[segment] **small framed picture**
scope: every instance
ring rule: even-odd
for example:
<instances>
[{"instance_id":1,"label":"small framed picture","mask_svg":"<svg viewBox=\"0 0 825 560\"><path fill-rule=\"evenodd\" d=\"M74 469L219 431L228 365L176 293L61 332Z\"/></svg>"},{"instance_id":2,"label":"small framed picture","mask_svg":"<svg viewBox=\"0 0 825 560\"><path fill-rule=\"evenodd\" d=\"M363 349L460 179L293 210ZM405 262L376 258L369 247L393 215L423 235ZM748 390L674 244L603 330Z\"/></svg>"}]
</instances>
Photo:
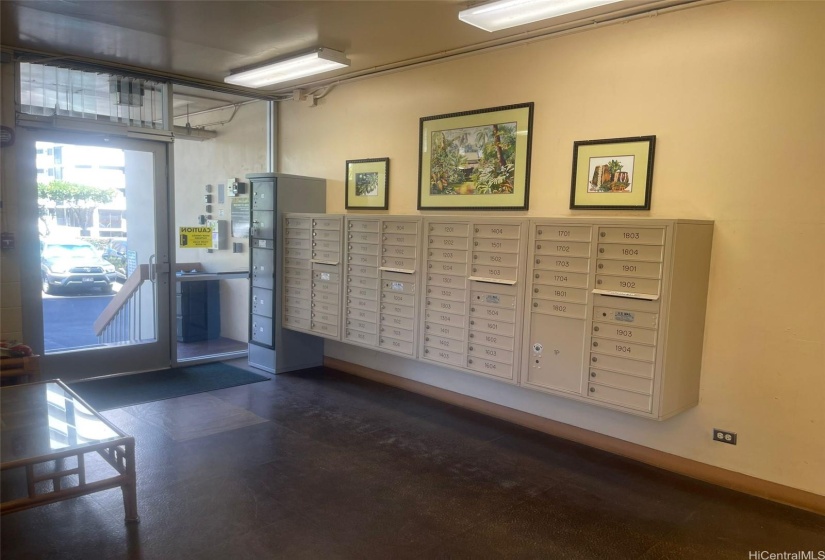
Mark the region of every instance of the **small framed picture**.
<instances>
[{"instance_id":1,"label":"small framed picture","mask_svg":"<svg viewBox=\"0 0 825 560\"><path fill-rule=\"evenodd\" d=\"M346 186L345 209L353 209L388 210L388 192L389 158L374 158L372 159L350 160L346 161Z\"/></svg>"},{"instance_id":2,"label":"small framed picture","mask_svg":"<svg viewBox=\"0 0 825 560\"><path fill-rule=\"evenodd\" d=\"M655 142L656 136L641 136L637 137L581 141L574 142L572 178L570 205L570 209L609 209L650 210Z\"/></svg>"}]
</instances>

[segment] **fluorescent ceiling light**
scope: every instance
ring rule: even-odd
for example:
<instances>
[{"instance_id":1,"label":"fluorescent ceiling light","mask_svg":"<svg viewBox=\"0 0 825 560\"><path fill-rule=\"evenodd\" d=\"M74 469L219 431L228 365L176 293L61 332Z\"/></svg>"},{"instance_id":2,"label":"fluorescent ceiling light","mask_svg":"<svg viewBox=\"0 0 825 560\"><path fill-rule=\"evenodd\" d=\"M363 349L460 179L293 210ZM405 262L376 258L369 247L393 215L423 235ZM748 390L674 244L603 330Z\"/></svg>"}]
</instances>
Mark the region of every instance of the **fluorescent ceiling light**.
<instances>
[{"instance_id":1,"label":"fluorescent ceiling light","mask_svg":"<svg viewBox=\"0 0 825 560\"><path fill-rule=\"evenodd\" d=\"M498 0L493 2L487 3L463 10L459 14L459 19L464 22L490 32L496 31L568 14L620 1L621 0Z\"/></svg>"},{"instance_id":2,"label":"fluorescent ceiling light","mask_svg":"<svg viewBox=\"0 0 825 560\"><path fill-rule=\"evenodd\" d=\"M235 71L223 80L228 83L253 88L258 88L326 72L349 66L350 62L343 53L325 48L321 48L312 52L274 61L246 69Z\"/></svg>"}]
</instances>

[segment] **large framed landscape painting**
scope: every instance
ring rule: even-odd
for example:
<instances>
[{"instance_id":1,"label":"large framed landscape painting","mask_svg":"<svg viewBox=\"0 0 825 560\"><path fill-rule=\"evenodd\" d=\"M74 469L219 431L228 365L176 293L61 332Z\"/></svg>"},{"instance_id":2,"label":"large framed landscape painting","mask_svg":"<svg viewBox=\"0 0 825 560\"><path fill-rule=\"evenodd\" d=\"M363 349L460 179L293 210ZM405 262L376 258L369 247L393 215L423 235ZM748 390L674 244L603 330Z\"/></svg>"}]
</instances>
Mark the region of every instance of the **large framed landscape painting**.
<instances>
[{"instance_id":1,"label":"large framed landscape painting","mask_svg":"<svg viewBox=\"0 0 825 560\"><path fill-rule=\"evenodd\" d=\"M524 210L528 208L529 198L530 159L533 103L521 104L420 118L420 149L418 209L423 210Z\"/></svg>"},{"instance_id":2,"label":"large framed landscape painting","mask_svg":"<svg viewBox=\"0 0 825 560\"><path fill-rule=\"evenodd\" d=\"M604 209L649 210L652 186L653 166L656 136L641 136L636 137L581 141L574 142L573 164L570 209Z\"/></svg>"}]
</instances>

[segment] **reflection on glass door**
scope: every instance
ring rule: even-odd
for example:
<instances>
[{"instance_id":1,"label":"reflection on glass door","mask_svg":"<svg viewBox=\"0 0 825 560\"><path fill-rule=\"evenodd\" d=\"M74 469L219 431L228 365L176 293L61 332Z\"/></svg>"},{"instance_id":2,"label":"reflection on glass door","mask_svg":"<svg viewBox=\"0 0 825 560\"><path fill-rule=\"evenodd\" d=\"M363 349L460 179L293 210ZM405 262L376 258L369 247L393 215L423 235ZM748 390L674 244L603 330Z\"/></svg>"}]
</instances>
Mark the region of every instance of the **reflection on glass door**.
<instances>
[{"instance_id":1,"label":"reflection on glass door","mask_svg":"<svg viewBox=\"0 0 825 560\"><path fill-rule=\"evenodd\" d=\"M87 143L86 139L52 134L36 143L43 329L45 359L66 359L82 351L85 365L96 362L97 370L127 371L169 366L168 316L168 240L165 197L166 147L161 143L110 139L105 142ZM128 359L130 366L125 366L122 359Z\"/></svg>"}]
</instances>

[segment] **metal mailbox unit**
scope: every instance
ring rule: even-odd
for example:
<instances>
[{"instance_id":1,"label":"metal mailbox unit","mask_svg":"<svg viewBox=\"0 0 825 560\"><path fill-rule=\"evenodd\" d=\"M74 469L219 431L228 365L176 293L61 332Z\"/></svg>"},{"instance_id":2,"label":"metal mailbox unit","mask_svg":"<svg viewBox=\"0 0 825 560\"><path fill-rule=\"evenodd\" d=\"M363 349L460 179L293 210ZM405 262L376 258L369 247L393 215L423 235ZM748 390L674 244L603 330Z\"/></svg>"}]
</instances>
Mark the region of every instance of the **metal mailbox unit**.
<instances>
[{"instance_id":1,"label":"metal mailbox unit","mask_svg":"<svg viewBox=\"0 0 825 560\"><path fill-rule=\"evenodd\" d=\"M344 310L343 341L411 358L416 357L418 306L420 284L421 218L411 216L389 217L346 216L344 247L345 251Z\"/></svg>"},{"instance_id":2,"label":"metal mailbox unit","mask_svg":"<svg viewBox=\"0 0 825 560\"><path fill-rule=\"evenodd\" d=\"M525 341L522 386L658 420L667 418L697 404L713 225L712 221L615 219L531 220L528 285L529 311L524 317Z\"/></svg>"},{"instance_id":3,"label":"metal mailbox unit","mask_svg":"<svg viewBox=\"0 0 825 560\"><path fill-rule=\"evenodd\" d=\"M306 334L282 328L282 288L285 278L284 270L285 246L279 234L283 231L284 213L289 212L324 212L326 203L326 186L324 180L273 173L255 173L246 176L250 183L251 210L250 233L250 338L248 360L250 365L272 373L277 373L321 365L323 361L323 340ZM306 269L307 286L311 269Z\"/></svg>"},{"instance_id":4,"label":"metal mailbox unit","mask_svg":"<svg viewBox=\"0 0 825 560\"><path fill-rule=\"evenodd\" d=\"M284 256L283 325L288 328L335 340L341 340L341 320L343 215L336 215L291 213L285 217L283 233Z\"/></svg>"},{"instance_id":5,"label":"metal mailbox unit","mask_svg":"<svg viewBox=\"0 0 825 560\"><path fill-rule=\"evenodd\" d=\"M518 381L521 341L524 277L527 234L527 219L476 219L449 217L425 219L424 226L427 233L425 243L426 265L425 296L422 303L421 343L419 356L422 360L513 383Z\"/></svg>"},{"instance_id":6,"label":"metal mailbox unit","mask_svg":"<svg viewBox=\"0 0 825 560\"><path fill-rule=\"evenodd\" d=\"M553 219L387 216L289 214L284 229L283 327L411 358L650 419L663 420L697 404L713 223L693 220L557 218Z\"/></svg>"}]
</instances>

